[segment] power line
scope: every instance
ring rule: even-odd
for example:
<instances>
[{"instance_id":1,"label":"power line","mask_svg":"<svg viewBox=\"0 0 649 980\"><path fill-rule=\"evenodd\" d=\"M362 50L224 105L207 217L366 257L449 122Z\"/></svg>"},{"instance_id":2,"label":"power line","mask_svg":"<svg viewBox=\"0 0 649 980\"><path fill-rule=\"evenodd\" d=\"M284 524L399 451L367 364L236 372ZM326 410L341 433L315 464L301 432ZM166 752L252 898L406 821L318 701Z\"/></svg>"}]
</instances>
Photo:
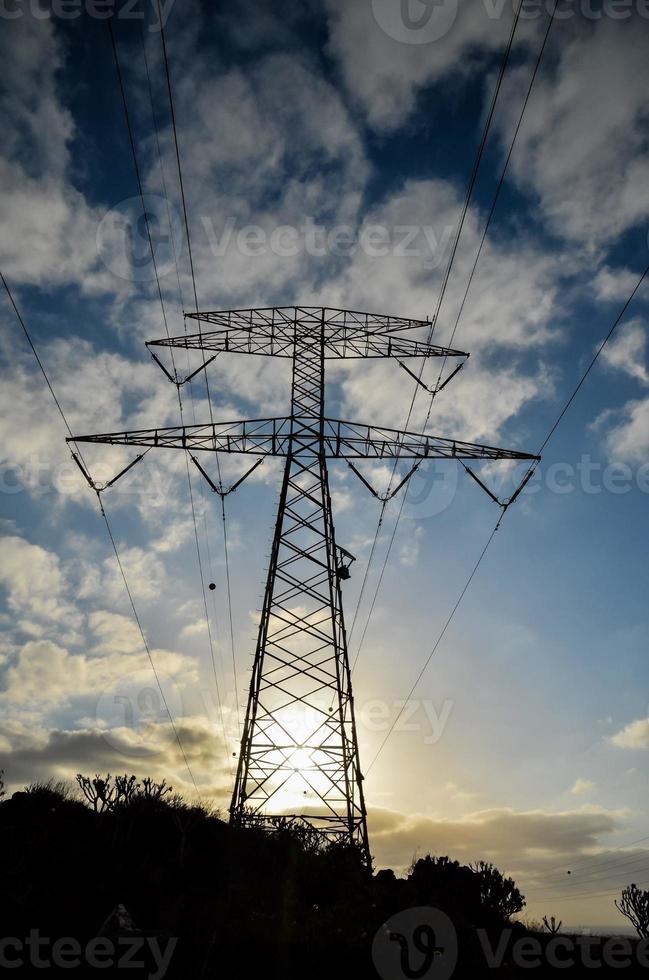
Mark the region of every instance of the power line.
<instances>
[{"instance_id":1,"label":"power line","mask_svg":"<svg viewBox=\"0 0 649 980\"><path fill-rule=\"evenodd\" d=\"M196 313L199 314L199 309L190 234L186 201L180 156L170 72L160 0L157 0L157 5L160 27L160 32L169 104L178 174L182 205L188 248L188 253ZM199 333L201 330L201 323L199 318Z\"/></svg>"},{"instance_id":2,"label":"power line","mask_svg":"<svg viewBox=\"0 0 649 980\"><path fill-rule=\"evenodd\" d=\"M556 0L533 71L509 149L492 202L479 247L467 284L463 297L453 328L449 342L447 346L452 347L455 336L477 268L487 236L506 177L513 152L529 102L555 18L554 14L559 1ZM435 388L438 389L447 359L445 358L440 371Z\"/></svg>"},{"instance_id":3,"label":"power line","mask_svg":"<svg viewBox=\"0 0 649 980\"><path fill-rule=\"evenodd\" d=\"M600 898L606 895L619 895L621 889L627 887L622 883L616 887L612 887L599 892L587 891L581 891L571 895L562 895L561 892L554 892L546 898L541 898L542 902L563 901L571 901L578 898Z\"/></svg>"},{"instance_id":4,"label":"power line","mask_svg":"<svg viewBox=\"0 0 649 980\"><path fill-rule=\"evenodd\" d=\"M124 585L139 632L155 677L161 698L170 720L171 725L182 755L185 764L197 794L200 800L200 794L174 721L158 674L156 670L149 646L135 605L133 597L117 547L103 502L98 492L98 498L101 511Z\"/></svg>"},{"instance_id":5,"label":"power line","mask_svg":"<svg viewBox=\"0 0 649 980\"><path fill-rule=\"evenodd\" d=\"M649 867L645 864L639 867L636 863L630 871L618 871L614 870L606 873L598 879L577 881L576 888L586 887L590 884L596 887L607 885L607 879L621 879L620 886L624 887L624 882L649 872ZM545 893L556 894L555 889L560 886L556 885L551 888L541 888L537 890L539 895L543 895ZM569 879L566 878L565 883L567 884ZM613 886L613 881L610 885Z\"/></svg>"},{"instance_id":6,"label":"power line","mask_svg":"<svg viewBox=\"0 0 649 980\"><path fill-rule=\"evenodd\" d=\"M148 89L157 153L160 171L163 195L165 200L171 242L177 281L181 312L184 307L183 293L180 278L177 251L165 174L159 136L159 130L155 108L152 84L146 50L144 31L141 27L140 38Z\"/></svg>"},{"instance_id":7,"label":"power line","mask_svg":"<svg viewBox=\"0 0 649 980\"><path fill-rule=\"evenodd\" d=\"M139 194L152 260L161 310L167 337L170 337L160 281L151 234L148 211L145 202L143 189L138 162L133 131L130 118L123 79L116 42L110 18L106 22L108 28L124 113ZM177 379L176 370L172 351L172 360L174 375Z\"/></svg>"},{"instance_id":8,"label":"power line","mask_svg":"<svg viewBox=\"0 0 649 980\"><path fill-rule=\"evenodd\" d=\"M427 659L424 663L403 705L385 736L370 765L366 771L367 774L372 768L399 720L410 698L414 692L444 637L455 615L479 568L482 563L491 544L500 526L502 519L502 514L490 535L472 571L441 631Z\"/></svg>"},{"instance_id":9,"label":"power line","mask_svg":"<svg viewBox=\"0 0 649 980\"><path fill-rule=\"evenodd\" d=\"M22 328L52 397L56 405L58 411L71 438L72 433L59 401L50 382L47 374L22 317L15 302L11 291L1 270L0 275L2 283L19 323Z\"/></svg>"},{"instance_id":10,"label":"power line","mask_svg":"<svg viewBox=\"0 0 649 980\"><path fill-rule=\"evenodd\" d=\"M184 453L190 500L190 506L193 524L199 573L201 582L205 617L212 666L220 718L224 739L224 747L231 776L233 776L229 751L225 743L226 733L220 687L218 680L216 661L208 608L202 560L200 549L195 509L195 505L187 452ZM183 415L181 410L181 425Z\"/></svg>"},{"instance_id":11,"label":"power line","mask_svg":"<svg viewBox=\"0 0 649 980\"><path fill-rule=\"evenodd\" d=\"M613 895L619 895L621 889L626 886L621 885L616 888L612 888L599 892L585 891L570 895L562 895L557 892L547 898L543 898L542 901L549 902L554 901L559 902L583 899L591 899ZM644 887L642 884L640 887Z\"/></svg>"},{"instance_id":12,"label":"power line","mask_svg":"<svg viewBox=\"0 0 649 980\"><path fill-rule=\"evenodd\" d=\"M171 340L169 330L150 228L138 161L134 137L115 37L110 20L107 23L119 86L141 205L145 223L161 308L167 339ZM211 630L200 548L192 486L187 457L186 468L199 571L202 585L206 624L217 699L224 738L226 736L220 688L218 680L214 647ZM172 347L171 353L181 424L183 424L183 409ZM232 775L230 756L227 746L224 741L224 752Z\"/></svg>"},{"instance_id":13,"label":"power line","mask_svg":"<svg viewBox=\"0 0 649 980\"><path fill-rule=\"evenodd\" d=\"M504 180L514 146L529 100L547 43L553 22L558 0L555 3L533 73L504 169L495 195L478 254L471 273L460 312L454 325L448 346L452 346L458 326L461 314L478 262L486 236ZM358 661L375 606L400 522L408 491L406 489L385 556L381 571L370 607L354 662L354 667ZM459 239L470 201L477 171L476 166L469 188L456 239L456 243L451 256L438 301L437 312L433 320L431 338L437 326L438 316L447 286ZM497 87L492 100L491 109L483 135L477 161L478 166L488 134L498 93L503 79L518 21L518 16L513 26ZM441 378L448 358L445 356L430 401L423 431L427 428L435 398L440 389ZM374 552L379 532L383 522L386 506L383 502L370 560ZM407 429L417 394L416 387L405 427ZM361 592L361 599L364 592L367 575L367 569ZM519 16L523 5L519 5Z\"/></svg>"},{"instance_id":14,"label":"power line","mask_svg":"<svg viewBox=\"0 0 649 980\"><path fill-rule=\"evenodd\" d=\"M494 91L478 151L473 167L460 219L439 295L432 324L431 339L434 334L455 259L466 218L489 135L498 97L501 89L513 45L515 35L523 7L521 2L517 9Z\"/></svg>"},{"instance_id":15,"label":"power line","mask_svg":"<svg viewBox=\"0 0 649 980\"><path fill-rule=\"evenodd\" d=\"M156 0L160 23L160 31L164 65L178 176L188 248L188 254L194 299L195 311L197 315L199 335L202 333L192 248L182 170L171 80L170 67L160 5L160 0ZM233 676L235 691L235 707L238 727L240 731L240 722L238 696L238 690L230 582L229 560L225 511L223 506L224 553L225 557L230 631L233 667ZM213 410L208 376L205 371L205 382L207 399L211 423L214 424ZM219 483L222 484L220 461L217 453L216 459ZM190 389L193 405L193 393L190 384Z\"/></svg>"},{"instance_id":16,"label":"power line","mask_svg":"<svg viewBox=\"0 0 649 980\"><path fill-rule=\"evenodd\" d=\"M222 512L223 532L225 562L226 574L227 596L229 615L230 636L232 664L234 682L236 714L239 733L241 739L241 726L239 712L239 700L237 672L233 620L230 571L229 567L227 527L225 505L225 494L221 494L220 499Z\"/></svg>"},{"instance_id":17,"label":"power line","mask_svg":"<svg viewBox=\"0 0 649 980\"><path fill-rule=\"evenodd\" d=\"M571 880L585 878L593 875L597 876L603 872L606 876L605 868L612 868L625 867L636 864L640 861L646 860L649 855L646 851L641 855L636 855L626 860L621 860L624 855L623 853L619 854L617 858L609 858L604 861L600 861L590 865L584 870L575 872L572 867L568 870L561 872L554 872L546 876L542 883L547 882L550 888L557 881L566 879L566 876L571 876Z\"/></svg>"},{"instance_id":18,"label":"power line","mask_svg":"<svg viewBox=\"0 0 649 980\"><path fill-rule=\"evenodd\" d=\"M607 334L557 418L536 455L540 457L550 441L613 335L645 280L649 274L649 264L645 269ZM407 701L412 695L445 634L452 620L488 550L502 521L504 514L501 514L500 518L490 536L434 646L408 695ZM370 768L374 765L400 717L403 710L402 708L385 737L372 761ZM524 480L529 479L530 474L534 473L538 465L538 460L533 462Z\"/></svg>"},{"instance_id":19,"label":"power line","mask_svg":"<svg viewBox=\"0 0 649 980\"><path fill-rule=\"evenodd\" d=\"M196 281L186 199L180 154L169 61L160 3L160 0L156 0L160 25L160 32L166 83L169 105L183 215L188 248L188 253L195 308L200 336L202 332ZM207 400L211 424L214 425L213 409L208 376L206 370L205 375L205 384ZM237 722L240 728L238 696L237 692L238 686L236 675L236 663L233 659ZM224 547L228 588L228 594L230 581L229 562L225 531L224 534ZM228 603L230 618L230 629L234 659L234 642L231 601L228 595ZM216 454L216 461L219 483L222 486L221 468L218 454ZM204 512L206 542L208 539L206 517ZM193 406L193 393L190 382L190 394ZM206 598L205 588L203 582L203 590L205 602ZM207 546L209 554L209 542Z\"/></svg>"},{"instance_id":20,"label":"power line","mask_svg":"<svg viewBox=\"0 0 649 980\"><path fill-rule=\"evenodd\" d=\"M591 857L580 858L578 861L574 861L570 866L570 870L584 864L588 864L592 861L596 861L598 857L596 854ZM636 844L643 844L644 842L649 840L649 836L645 837L640 837L636 840L629 841L625 844L620 844L620 850L623 850L628 847L632 847ZM559 874L559 872L553 872L553 876Z\"/></svg>"},{"instance_id":21,"label":"power line","mask_svg":"<svg viewBox=\"0 0 649 980\"><path fill-rule=\"evenodd\" d=\"M135 604L133 597L106 511L98 494L101 512L104 520L136 623L160 693L168 717L186 767L193 785L199 798L200 794L177 728L164 693L160 680ZM68 433L73 438L70 426L27 328L2 271L0 269L0 277L5 290L19 323L22 328ZM77 446L79 457L83 458Z\"/></svg>"},{"instance_id":22,"label":"power line","mask_svg":"<svg viewBox=\"0 0 649 980\"><path fill-rule=\"evenodd\" d=\"M444 275L430 329L428 333L428 343L432 342L441 308L455 260L462 232L472 197L491 127L496 106L510 57L522 9L521 3L516 12L502 61L476 156L473 165L451 252ZM388 499L384 499L381 505L379 517L354 614L350 634L350 639L353 634L366 588L386 510ZM379 586L375 592L363 632L361 641L357 649L352 670L356 667L383 577L403 508L403 503L398 514L396 523L379 579ZM424 370L425 361L423 361L403 429L408 428L418 393L418 385ZM387 491L388 497L398 465L398 455L394 464Z\"/></svg>"}]
</instances>

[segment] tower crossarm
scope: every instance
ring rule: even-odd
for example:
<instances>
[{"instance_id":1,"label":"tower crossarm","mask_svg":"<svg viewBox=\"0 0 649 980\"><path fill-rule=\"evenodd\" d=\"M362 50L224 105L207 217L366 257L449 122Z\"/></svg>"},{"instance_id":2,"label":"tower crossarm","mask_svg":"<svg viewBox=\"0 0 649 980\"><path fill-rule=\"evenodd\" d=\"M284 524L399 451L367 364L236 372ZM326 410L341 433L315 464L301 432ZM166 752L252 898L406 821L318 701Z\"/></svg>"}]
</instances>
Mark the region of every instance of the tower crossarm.
<instances>
[{"instance_id":1,"label":"tower crossarm","mask_svg":"<svg viewBox=\"0 0 649 980\"><path fill-rule=\"evenodd\" d=\"M314 324L323 325L327 334L343 331L357 331L391 333L420 329L430 332L432 325L429 321L389 315L317 306L287 306L283 307L253 308L221 311L206 311L194 313L185 313L185 317L223 329L242 328L246 329L259 328L265 331L282 329L287 326L302 331L309 331Z\"/></svg>"},{"instance_id":2,"label":"tower crossarm","mask_svg":"<svg viewBox=\"0 0 649 980\"><path fill-rule=\"evenodd\" d=\"M322 434L316 421L280 417L267 419L148 429L79 436L67 441L191 450L277 456L324 455L330 458L351 459L380 459L387 458L418 459L432 458L446 459L535 460L535 456L522 452L431 435L325 418Z\"/></svg>"},{"instance_id":3,"label":"tower crossarm","mask_svg":"<svg viewBox=\"0 0 649 980\"><path fill-rule=\"evenodd\" d=\"M334 458L384 458L419 459L428 458L451 459L533 460L538 458L522 452L487 445L477 444L420 433L393 429L326 418L324 422L324 441L327 455Z\"/></svg>"},{"instance_id":4,"label":"tower crossarm","mask_svg":"<svg viewBox=\"0 0 649 980\"><path fill-rule=\"evenodd\" d=\"M294 353L295 333L293 326L279 325L267 328L257 327L238 329L226 329L152 340L147 343L148 347L167 347L199 350L218 353L225 352L264 355L292 358ZM330 335L325 334L323 341L325 359L398 357L403 358L469 358L468 353L430 344L423 341L411 340L400 335L393 336L379 332L372 332L350 328L341 328Z\"/></svg>"},{"instance_id":5,"label":"tower crossarm","mask_svg":"<svg viewBox=\"0 0 649 980\"><path fill-rule=\"evenodd\" d=\"M245 453L259 455L288 456L291 436L291 417L279 417L266 419L165 427L76 436L67 442L95 443L144 447L151 447L232 453Z\"/></svg>"}]
</instances>

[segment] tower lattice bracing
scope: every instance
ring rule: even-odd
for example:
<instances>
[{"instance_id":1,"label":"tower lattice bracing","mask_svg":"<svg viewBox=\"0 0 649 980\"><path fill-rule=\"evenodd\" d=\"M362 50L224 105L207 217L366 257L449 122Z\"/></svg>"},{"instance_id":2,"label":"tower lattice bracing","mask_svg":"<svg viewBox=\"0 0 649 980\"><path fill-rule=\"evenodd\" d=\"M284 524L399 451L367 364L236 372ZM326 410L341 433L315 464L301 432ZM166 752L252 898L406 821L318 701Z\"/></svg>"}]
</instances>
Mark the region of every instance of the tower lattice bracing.
<instances>
[{"instance_id":1,"label":"tower lattice bracing","mask_svg":"<svg viewBox=\"0 0 649 980\"><path fill-rule=\"evenodd\" d=\"M415 466L427 459L533 460L529 454L429 435L330 418L325 411L325 365L328 359L392 357L402 361L408 358L467 358L462 352L435 346L420 337L430 333L429 322L318 307L285 307L188 314L199 323L199 332L150 342L149 347L201 350L207 358L191 379L217 356L234 353L283 357L292 359L291 413L285 417L198 424L73 437L74 441L186 451L217 493L222 491L212 481L196 454L234 453L282 457L285 463L230 813L233 823L273 826L286 817L307 822L326 839L358 844L370 864L363 786L341 594L353 557L336 542L327 461L370 459L412 460ZM173 382L179 383L152 349L151 354Z\"/></svg>"},{"instance_id":2,"label":"tower lattice bracing","mask_svg":"<svg viewBox=\"0 0 649 980\"><path fill-rule=\"evenodd\" d=\"M231 813L233 820L244 820L258 813L309 813L309 820L330 836L351 838L367 850L367 828L341 592L341 572L346 568L345 557L336 545L324 442L324 321L322 316L303 326L294 343L291 430L269 567Z\"/></svg>"}]
</instances>

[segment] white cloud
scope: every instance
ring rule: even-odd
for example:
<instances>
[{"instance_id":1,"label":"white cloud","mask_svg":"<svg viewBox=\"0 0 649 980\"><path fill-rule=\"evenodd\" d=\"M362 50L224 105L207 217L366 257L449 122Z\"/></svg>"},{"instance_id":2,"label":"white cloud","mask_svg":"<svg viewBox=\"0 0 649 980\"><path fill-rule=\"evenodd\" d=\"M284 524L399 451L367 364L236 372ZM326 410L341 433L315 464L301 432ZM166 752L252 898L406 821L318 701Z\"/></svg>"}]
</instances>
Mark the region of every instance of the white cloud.
<instances>
[{"instance_id":1,"label":"white cloud","mask_svg":"<svg viewBox=\"0 0 649 980\"><path fill-rule=\"evenodd\" d=\"M596 788L596 784L590 780L582 778L578 778L572 787L570 793L575 796L585 795L591 792Z\"/></svg>"},{"instance_id":2,"label":"white cloud","mask_svg":"<svg viewBox=\"0 0 649 980\"><path fill-rule=\"evenodd\" d=\"M192 622L184 626L181 631L181 635L189 637L199 635L201 636L207 633L207 622L205 618L203 618Z\"/></svg>"},{"instance_id":3,"label":"white cloud","mask_svg":"<svg viewBox=\"0 0 649 980\"><path fill-rule=\"evenodd\" d=\"M632 721L610 738L611 743L619 748L640 749L645 749L649 748L649 717Z\"/></svg>"},{"instance_id":4,"label":"white cloud","mask_svg":"<svg viewBox=\"0 0 649 980\"><path fill-rule=\"evenodd\" d=\"M11 29L1 33L0 50L4 78L12 81L0 103L3 119L3 144L0 153L0 179L3 189L0 205L0 263L9 281L43 286L74 282L83 290L91 291L113 285L98 264L95 242L96 227L101 211L91 206L69 180L71 171L70 144L75 134L74 120L59 96L59 75L64 63L62 44L55 30L54 19L24 16L12 21Z\"/></svg>"},{"instance_id":5,"label":"white cloud","mask_svg":"<svg viewBox=\"0 0 649 980\"><path fill-rule=\"evenodd\" d=\"M619 421L610 428L606 436L606 443L609 454L617 460L627 460L633 462L642 463L646 462L649 451L649 398L628 402L617 416Z\"/></svg>"},{"instance_id":6,"label":"white cloud","mask_svg":"<svg viewBox=\"0 0 649 980\"><path fill-rule=\"evenodd\" d=\"M1 539L2 559L0 566L0 584L6 589L9 608L20 617L27 616L45 623L57 623L69 626L78 625L78 613L66 599L66 582L58 557L54 554L17 536L6 536ZM37 624L36 629L42 628Z\"/></svg>"},{"instance_id":7,"label":"white cloud","mask_svg":"<svg viewBox=\"0 0 649 980\"><path fill-rule=\"evenodd\" d=\"M55 706L59 709L69 704L73 699L101 693L120 678L141 671L152 674L148 657L141 644L136 652L134 647L126 651L120 648L118 632L115 647L108 636L104 636L102 644L90 655L70 653L59 645L48 640L36 640L27 642L19 652L16 662L6 670L4 686L0 694L7 708L29 703L39 709ZM172 651L153 649L151 653L158 672L184 684L197 681L196 660Z\"/></svg>"},{"instance_id":8,"label":"white cloud","mask_svg":"<svg viewBox=\"0 0 649 980\"><path fill-rule=\"evenodd\" d=\"M522 186L534 192L553 232L595 251L649 216L649 153L644 135L646 120L646 90L649 77L649 64L646 57L649 21L634 17L633 26L606 18L594 24L579 17L557 26L564 31L556 67L548 57L537 82L512 158L512 172ZM528 66L510 74L505 88L503 105L496 118L505 146L509 146L530 70Z\"/></svg>"},{"instance_id":9,"label":"white cloud","mask_svg":"<svg viewBox=\"0 0 649 980\"><path fill-rule=\"evenodd\" d=\"M624 372L630 377L645 384L649 384L649 374L646 355L647 336L645 322L639 318L621 324L619 331L604 349L602 353L602 360L611 367Z\"/></svg>"},{"instance_id":10,"label":"white cloud","mask_svg":"<svg viewBox=\"0 0 649 980\"><path fill-rule=\"evenodd\" d=\"M604 265L594 277L593 284L597 297L602 300L611 301L615 300L626 301L638 283L638 274L626 269L613 269Z\"/></svg>"},{"instance_id":11,"label":"white cloud","mask_svg":"<svg viewBox=\"0 0 649 980\"><path fill-rule=\"evenodd\" d=\"M402 565L408 567L414 567L418 561L421 542L425 535L424 527L416 526L409 535L407 540L402 543L399 552L399 560Z\"/></svg>"},{"instance_id":12,"label":"white cloud","mask_svg":"<svg viewBox=\"0 0 649 980\"><path fill-rule=\"evenodd\" d=\"M321 289L323 301L345 308L376 310L425 319L434 309L462 206L460 189L447 180L409 180L398 190L392 192L365 215L358 231L359 246L336 279ZM486 241L459 327L455 345L470 351L479 346L490 350L501 345L522 349L537 346L552 338L560 276L572 267L564 258L539 251L523 233L515 239ZM448 342L482 236L484 217L474 208L469 209L435 335L435 343ZM384 239L371 238L371 228L383 228ZM411 228L417 236L406 245L405 233Z\"/></svg>"},{"instance_id":13,"label":"white cloud","mask_svg":"<svg viewBox=\"0 0 649 980\"><path fill-rule=\"evenodd\" d=\"M245 72L237 68L219 74L212 59L193 55L190 66L176 85L177 114L180 121L185 184L188 190L193 253L202 306L267 305L275 297L282 301L296 290L296 283L311 282L317 275L318 260L300 246L286 245L291 234L270 246L271 237L280 227L303 228L306 219L329 226L356 221L369 169L362 141L339 93L307 58L289 54L269 54L255 60ZM176 164L169 130L161 134L166 171L172 173ZM254 225L265 240L263 247L249 245L244 232ZM154 168L148 178L150 190L157 190L158 175ZM190 296L191 287L183 261L183 290ZM267 365L263 374L268 378L275 368Z\"/></svg>"},{"instance_id":14,"label":"white cloud","mask_svg":"<svg viewBox=\"0 0 649 980\"><path fill-rule=\"evenodd\" d=\"M382 29L373 13L373 4L362 0L327 0L330 38L329 49L339 63L343 79L352 96L365 112L370 125L379 130L394 130L404 123L415 107L418 93L426 86L453 75L455 84L482 68L482 55L502 48L511 27L511 15L491 20L483 3L460 3L458 19L445 36L432 43L412 44L397 40ZM379 10L388 8L388 4L380 0L376 5Z\"/></svg>"}]
</instances>

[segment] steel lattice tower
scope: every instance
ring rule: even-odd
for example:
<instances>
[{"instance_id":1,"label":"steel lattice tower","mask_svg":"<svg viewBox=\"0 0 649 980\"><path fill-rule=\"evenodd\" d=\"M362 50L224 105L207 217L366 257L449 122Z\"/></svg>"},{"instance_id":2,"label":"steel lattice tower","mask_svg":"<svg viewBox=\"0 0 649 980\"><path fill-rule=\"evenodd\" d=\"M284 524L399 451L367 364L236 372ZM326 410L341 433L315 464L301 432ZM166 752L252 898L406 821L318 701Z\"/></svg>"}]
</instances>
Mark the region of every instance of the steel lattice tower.
<instances>
[{"instance_id":1,"label":"steel lattice tower","mask_svg":"<svg viewBox=\"0 0 649 980\"><path fill-rule=\"evenodd\" d=\"M353 557L336 543L328 475L328 459L383 459L535 459L525 453L328 418L325 409L325 362L332 358L467 358L466 354L403 336L408 332L430 333L430 324L421 321L318 307L287 307L192 314L199 324L199 333L149 342L148 347L197 349L215 355L226 352L278 356L292 359L291 413L288 417L152 429L74 437L74 441L179 449L189 452L202 474L211 479L192 453L242 453L286 458L230 814L232 823L276 825L281 818L306 821L328 840L344 840L358 845L371 864L341 589ZM171 380L175 380L152 351Z\"/></svg>"}]
</instances>

